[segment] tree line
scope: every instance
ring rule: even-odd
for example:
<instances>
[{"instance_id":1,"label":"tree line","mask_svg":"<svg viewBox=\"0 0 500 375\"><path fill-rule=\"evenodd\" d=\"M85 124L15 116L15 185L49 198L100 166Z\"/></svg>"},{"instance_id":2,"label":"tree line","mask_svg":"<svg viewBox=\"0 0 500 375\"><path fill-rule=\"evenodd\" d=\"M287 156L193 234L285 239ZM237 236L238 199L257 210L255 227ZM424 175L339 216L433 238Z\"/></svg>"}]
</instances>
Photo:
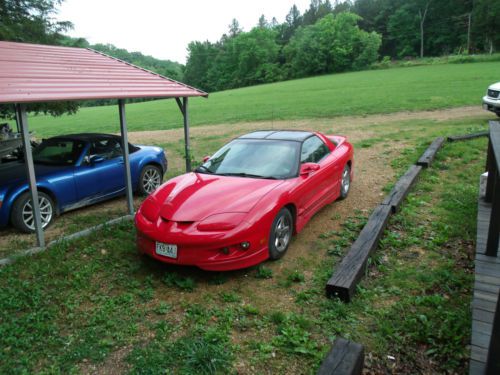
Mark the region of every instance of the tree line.
<instances>
[{"instance_id":1,"label":"tree line","mask_svg":"<svg viewBox=\"0 0 500 375\"><path fill-rule=\"evenodd\" d=\"M418 57L470 53L491 53L500 48L500 34L497 29L500 22L500 1L484 0L370 0L336 1L332 4L329 0L311 0L309 7L302 15L296 5L292 6L283 23L278 23L274 17L269 23L263 15L251 31L242 31L237 20L233 19L228 31L217 42L203 41L193 41L188 46L188 57L184 73L184 82L208 91L215 91L257 84L315 75L361 69L370 65L382 56L386 59L410 59Z\"/></svg>"}]
</instances>

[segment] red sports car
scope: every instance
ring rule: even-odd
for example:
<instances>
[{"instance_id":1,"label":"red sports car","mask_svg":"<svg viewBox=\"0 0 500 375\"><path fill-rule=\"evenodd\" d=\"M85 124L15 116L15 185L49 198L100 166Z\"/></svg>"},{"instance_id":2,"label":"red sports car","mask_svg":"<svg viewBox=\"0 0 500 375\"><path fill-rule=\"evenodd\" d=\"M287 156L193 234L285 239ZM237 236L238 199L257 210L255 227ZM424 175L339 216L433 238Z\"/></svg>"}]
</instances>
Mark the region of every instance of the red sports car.
<instances>
[{"instance_id":1,"label":"red sports car","mask_svg":"<svg viewBox=\"0 0 500 375\"><path fill-rule=\"evenodd\" d=\"M347 196L353 176L353 147L341 136L326 136L317 132L272 130L252 132L235 139L223 147L193 172L182 175L167 181L145 200L136 214L137 244L139 251L163 262L184 265L193 265L203 269L216 271L240 269L255 265L267 259L277 259L283 256L288 248L293 234L300 232L313 214L327 204Z\"/></svg>"}]
</instances>

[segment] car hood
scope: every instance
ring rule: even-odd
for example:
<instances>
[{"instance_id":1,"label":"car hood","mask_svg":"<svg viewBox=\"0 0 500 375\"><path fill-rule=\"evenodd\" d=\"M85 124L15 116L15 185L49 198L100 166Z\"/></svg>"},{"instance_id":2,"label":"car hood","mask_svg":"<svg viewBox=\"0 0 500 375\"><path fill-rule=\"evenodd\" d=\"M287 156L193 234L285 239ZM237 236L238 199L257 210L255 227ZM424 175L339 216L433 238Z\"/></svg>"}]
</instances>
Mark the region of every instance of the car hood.
<instances>
[{"instance_id":1,"label":"car hood","mask_svg":"<svg viewBox=\"0 0 500 375\"><path fill-rule=\"evenodd\" d=\"M265 195L283 183L282 180L261 179L238 177L223 176L194 173L189 173L171 180L154 193L154 197L161 206L159 215L166 220L191 222L192 221L200 221L209 216L220 213L237 212L245 213L250 211Z\"/></svg>"},{"instance_id":2,"label":"car hood","mask_svg":"<svg viewBox=\"0 0 500 375\"><path fill-rule=\"evenodd\" d=\"M27 182L27 174L26 167L24 162L9 162L0 164L0 187L4 187L13 185L18 183ZM37 180L39 180L55 172L69 167L53 166L37 164L35 166L35 172Z\"/></svg>"},{"instance_id":3,"label":"car hood","mask_svg":"<svg viewBox=\"0 0 500 375\"><path fill-rule=\"evenodd\" d=\"M489 88L491 90L500 91L500 82L497 82L497 83L490 85Z\"/></svg>"}]
</instances>

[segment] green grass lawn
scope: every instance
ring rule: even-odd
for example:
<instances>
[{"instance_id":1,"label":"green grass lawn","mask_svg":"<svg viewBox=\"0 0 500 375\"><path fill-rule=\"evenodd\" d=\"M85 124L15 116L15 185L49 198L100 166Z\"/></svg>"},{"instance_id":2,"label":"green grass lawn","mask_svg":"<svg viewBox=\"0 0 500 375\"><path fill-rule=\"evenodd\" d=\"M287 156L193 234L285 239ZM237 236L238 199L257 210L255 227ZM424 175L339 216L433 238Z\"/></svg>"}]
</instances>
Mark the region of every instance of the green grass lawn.
<instances>
[{"instance_id":1,"label":"green grass lawn","mask_svg":"<svg viewBox=\"0 0 500 375\"><path fill-rule=\"evenodd\" d=\"M285 119L316 118L344 115L362 115L403 111L429 110L470 105L479 105L488 85L498 80L499 62L435 65L367 71L330 75L251 87L214 93L208 99L196 98L190 100L190 116L192 125L197 125ZM83 108L75 115L55 118L50 116L30 117L30 129L35 131L38 136L49 136L74 132L119 132L118 106ZM182 127L182 117L174 100L160 100L126 105L129 131L166 129Z\"/></svg>"}]
</instances>

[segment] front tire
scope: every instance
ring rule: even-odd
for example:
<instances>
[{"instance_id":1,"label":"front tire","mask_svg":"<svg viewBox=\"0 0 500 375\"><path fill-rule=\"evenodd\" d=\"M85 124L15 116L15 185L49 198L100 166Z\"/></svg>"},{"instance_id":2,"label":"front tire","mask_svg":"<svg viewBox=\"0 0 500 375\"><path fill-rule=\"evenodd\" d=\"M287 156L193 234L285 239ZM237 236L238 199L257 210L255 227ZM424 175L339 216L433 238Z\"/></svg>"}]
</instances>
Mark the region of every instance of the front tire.
<instances>
[{"instance_id":1,"label":"front tire","mask_svg":"<svg viewBox=\"0 0 500 375\"><path fill-rule=\"evenodd\" d=\"M286 252L289 246L293 232L293 218L290 212L287 208L282 208L278 213L273 222L271 226L269 241L269 256L271 260L276 260L282 257Z\"/></svg>"},{"instance_id":2,"label":"front tire","mask_svg":"<svg viewBox=\"0 0 500 375\"><path fill-rule=\"evenodd\" d=\"M346 199L350 190L351 182L351 171L349 165L346 164L342 173L342 174L339 199L341 200Z\"/></svg>"},{"instance_id":3,"label":"front tire","mask_svg":"<svg viewBox=\"0 0 500 375\"><path fill-rule=\"evenodd\" d=\"M35 231L35 222L34 211L32 204L31 196L30 192L26 192L17 198L13 205L11 217L11 220L14 227L26 233L31 233ZM38 197L42 227L44 229L50 225L55 215L55 206L51 197L45 193L38 191Z\"/></svg>"},{"instance_id":4,"label":"front tire","mask_svg":"<svg viewBox=\"0 0 500 375\"><path fill-rule=\"evenodd\" d=\"M138 191L140 195L146 196L150 194L155 190L161 185L163 178L162 170L158 167L153 165L146 165L142 170L140 175Z\"/></svg>"}]
</instances>

